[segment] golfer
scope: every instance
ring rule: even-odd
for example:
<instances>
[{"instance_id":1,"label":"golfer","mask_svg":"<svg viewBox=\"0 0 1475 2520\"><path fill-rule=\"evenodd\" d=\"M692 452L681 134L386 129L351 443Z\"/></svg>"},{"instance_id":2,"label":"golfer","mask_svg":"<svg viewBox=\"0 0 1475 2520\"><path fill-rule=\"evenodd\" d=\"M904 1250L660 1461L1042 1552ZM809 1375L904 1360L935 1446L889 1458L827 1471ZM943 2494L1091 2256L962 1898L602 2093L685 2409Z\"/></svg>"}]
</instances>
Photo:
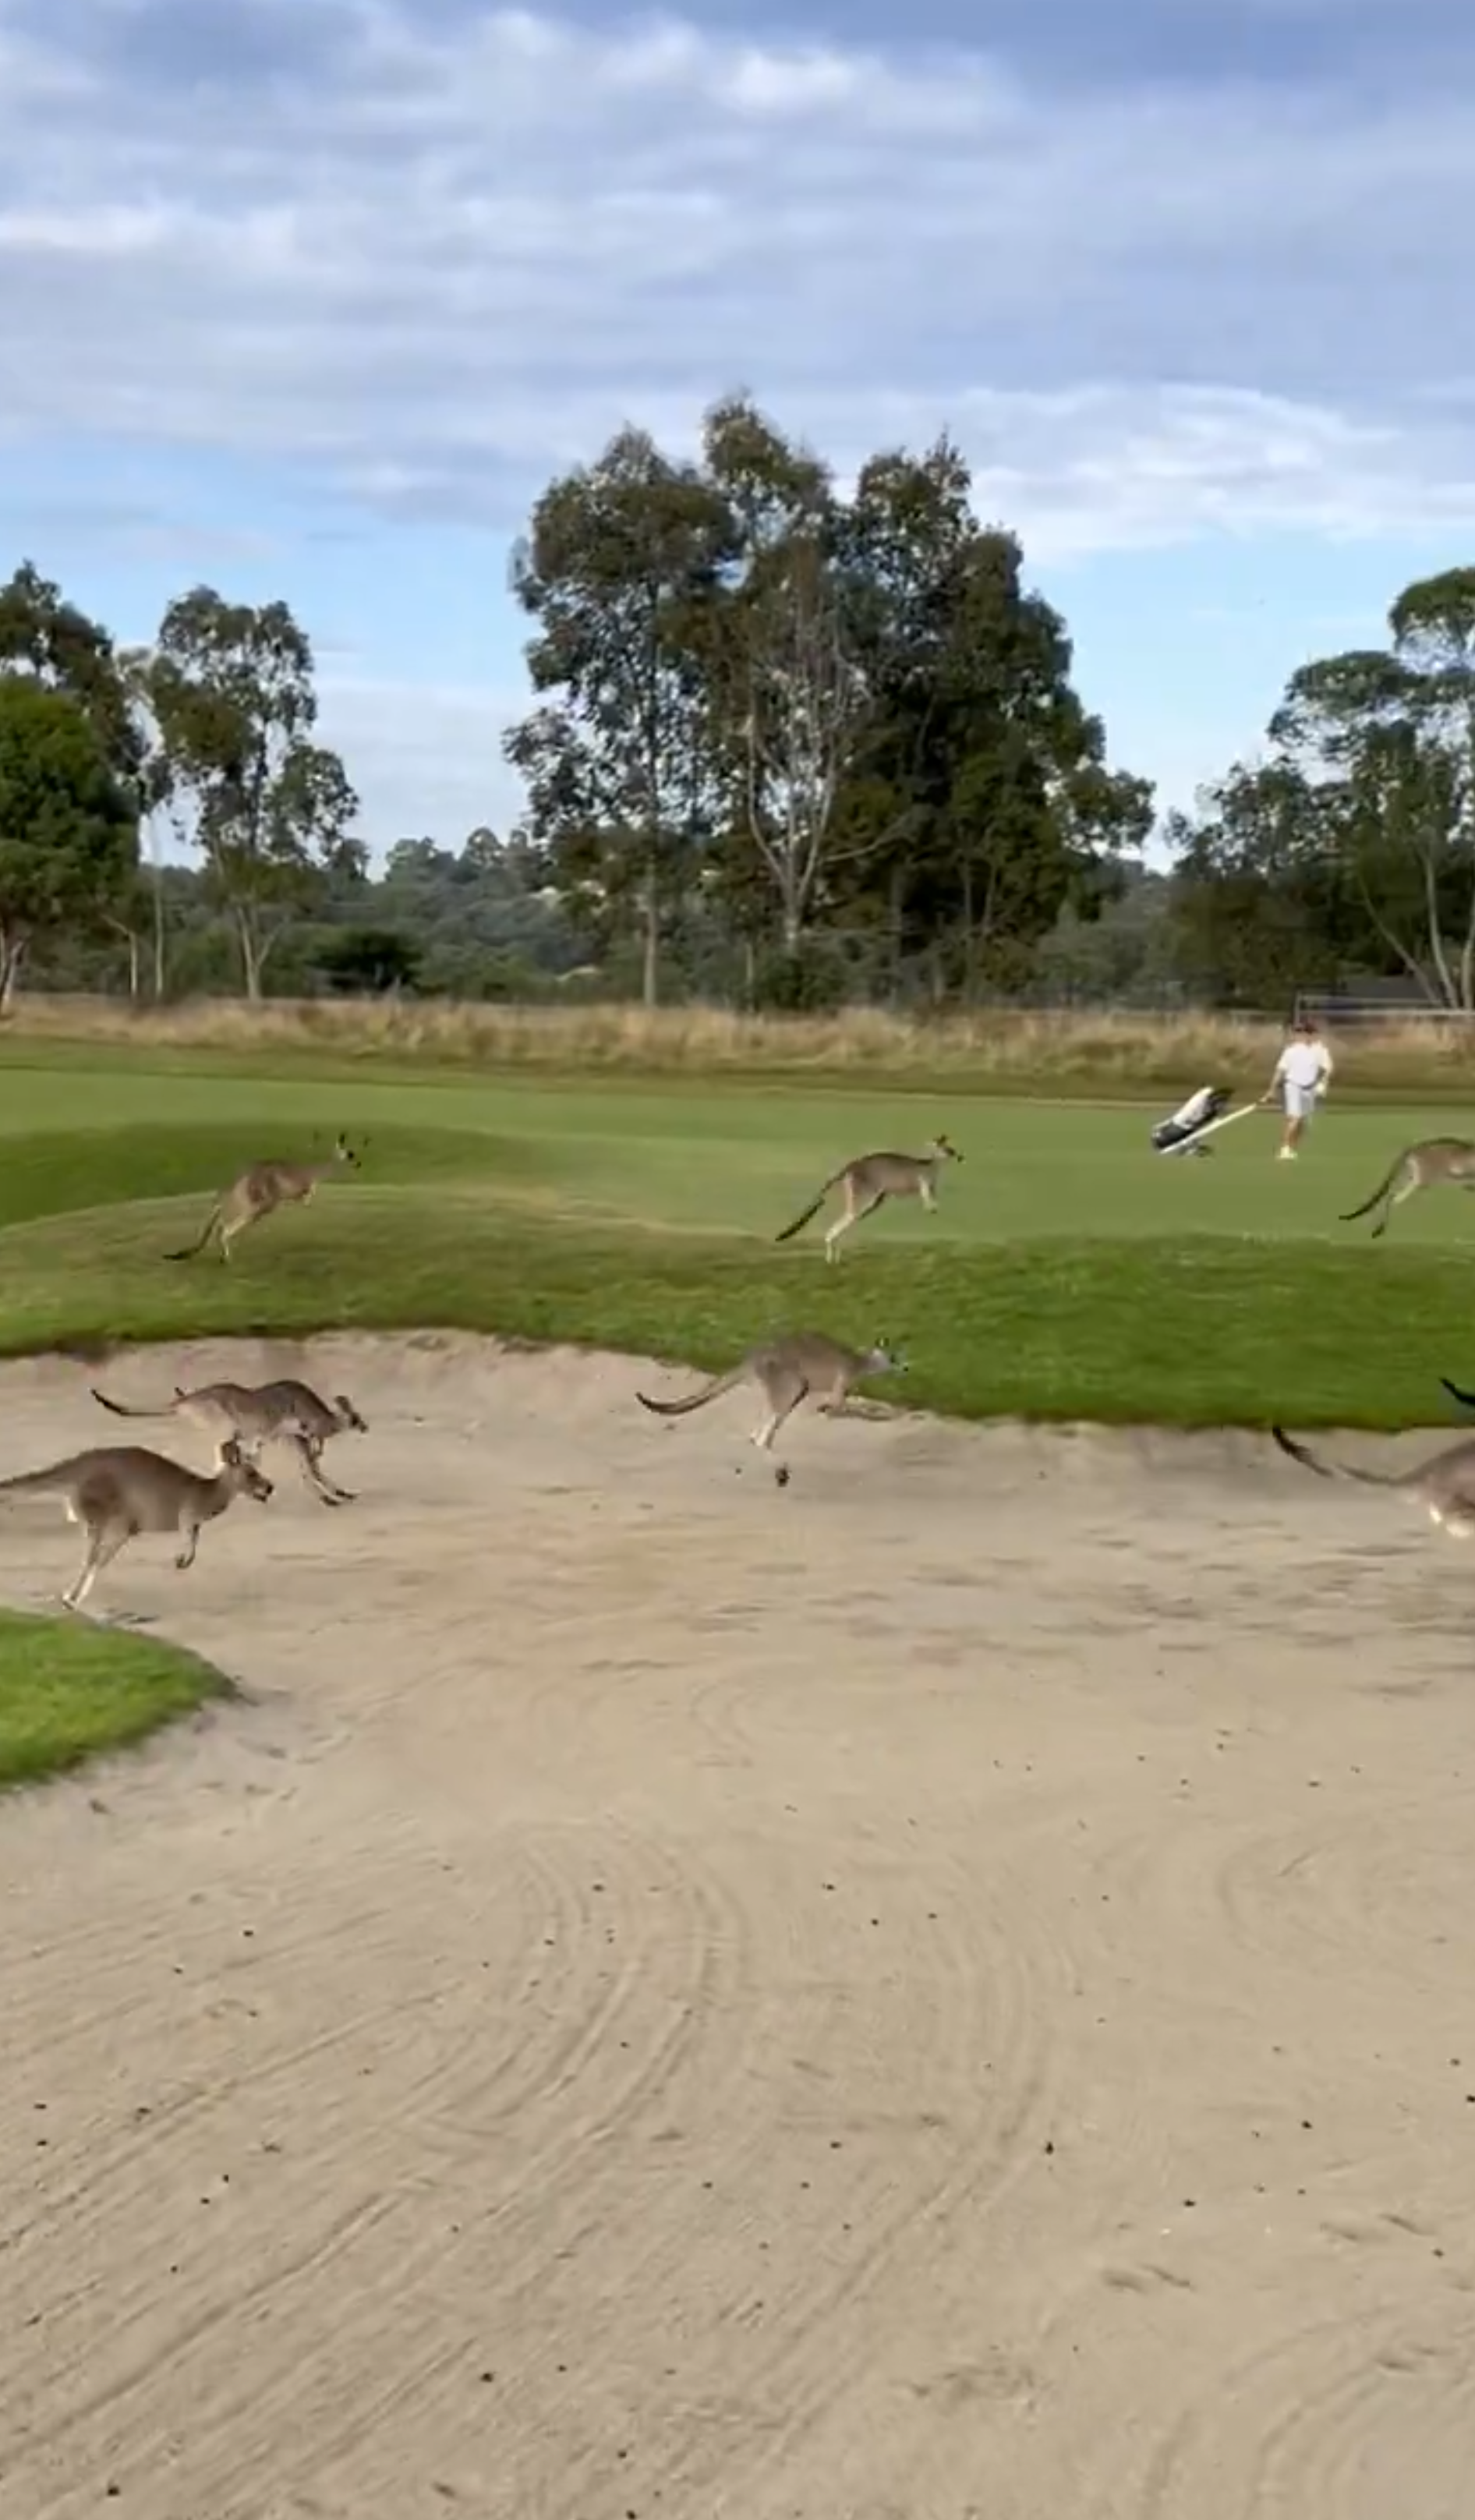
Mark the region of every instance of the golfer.
<instances>
[{"instance_id":1,"label":"golfer","mask_svg":"<svg viewBox=\"0 0 1475 2520\"><path fill-rule=\"evenodd\" d=\"M1315 1023L1304 1017L1291 1024L1262 1106L1270 1106L1279 1100L1285 1116L1278 1160L1292 1160L1297 1156L1303 1132L1319 1101L1324 1099L1333 1071L1333 1060Z\"/></svg>"}]
</instances>

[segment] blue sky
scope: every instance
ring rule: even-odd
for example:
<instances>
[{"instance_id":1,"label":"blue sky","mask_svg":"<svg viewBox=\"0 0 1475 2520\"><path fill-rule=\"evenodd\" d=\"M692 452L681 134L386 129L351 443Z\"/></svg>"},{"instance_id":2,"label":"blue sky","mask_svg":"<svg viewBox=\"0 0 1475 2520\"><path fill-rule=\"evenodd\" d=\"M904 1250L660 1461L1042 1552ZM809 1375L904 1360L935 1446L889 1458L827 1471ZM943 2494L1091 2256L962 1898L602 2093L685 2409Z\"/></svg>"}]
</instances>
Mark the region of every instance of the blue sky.
<instances>
[{"instance_id":1,"label":"blue sky","mask_svg":"<svg viewBox=\"0 0 1475 2520\"><path fill-rule=\"evenodd\" d=\"M845 470L876 445L924 444L945 425L973 460L980 511L1021 531L1031 574L1070 622L1083 697L1105 715L1116 759L1156 779L1166 808L1254 743L1288 673L1308 655L1378 638L1391 596L1420 572L1475 559L1475 301L1466 277L1475 201L1475 12L1449 0L962 0L696 1L677 12L483 10L449 0L0 0L0 289L7 390L0 406L0 575L28 555L127 642L149 638L169 596L202 579L248 600L287 595L318 645L326 734L342 748L372 842L510 823L518 803L498 735L524 702L520 618L507 596L509 547L545 480L634 419L678 450L717 393L742 386Z\"/></svg>"}]
</instances>

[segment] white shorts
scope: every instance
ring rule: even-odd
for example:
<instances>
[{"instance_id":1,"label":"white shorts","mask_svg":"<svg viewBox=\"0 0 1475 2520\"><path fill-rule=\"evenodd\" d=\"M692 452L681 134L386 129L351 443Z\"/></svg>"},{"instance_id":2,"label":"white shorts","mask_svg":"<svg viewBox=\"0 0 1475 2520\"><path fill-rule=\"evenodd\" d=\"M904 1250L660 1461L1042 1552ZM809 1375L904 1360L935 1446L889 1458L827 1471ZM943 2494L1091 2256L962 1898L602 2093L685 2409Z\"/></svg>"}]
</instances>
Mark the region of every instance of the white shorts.
<instances>
[{"instance_id":1,"label":"white shorts","mask_svg":"<svg viewBox=\"0 0 1475 2520\"><path fill-rule=\"evenodd\" d=\"M1283 1105L1287 1117L1305 1122L1314 1116L1319 1099L1318 1087L1304 1086L1285 1081L1282 1085Z\"/></svg>"}]
</instances>

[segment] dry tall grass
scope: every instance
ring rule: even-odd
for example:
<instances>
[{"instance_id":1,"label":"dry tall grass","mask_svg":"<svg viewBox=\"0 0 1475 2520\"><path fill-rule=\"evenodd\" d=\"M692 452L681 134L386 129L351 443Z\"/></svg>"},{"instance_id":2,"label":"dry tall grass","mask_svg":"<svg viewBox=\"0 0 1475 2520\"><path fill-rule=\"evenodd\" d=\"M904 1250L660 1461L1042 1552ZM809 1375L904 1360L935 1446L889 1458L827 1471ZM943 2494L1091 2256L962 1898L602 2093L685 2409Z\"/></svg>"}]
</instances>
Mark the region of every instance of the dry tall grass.
<instances>
[{"instance_id":1,"label":"dry tall grass","mask_svg":"<svg viewBox=\"0 0 1475 2520\"><path fill-rule=\"evenodd\" d=\"M39 996L22 1000L3 1037L220 1051L284 1058L317 1056L337 1063L375 1060L570 1074L791 1075L921 1084L934 1079L983 1091L1069 1090L1108 1095L1159 1089L1182 1094L1210 1079L1236 1090L1266 1084L1281 1038L1278 1026L1263 1019L988 1012L918 1021L864 1009L827 1017L744 1016L716 1009L472 1005L446 1001L271 1001L254 1009L238 1000L202 1000L163 1009L134 1008L119 1000ZM1404 1022L1360 1029L1337 1046L1348 1089L1475 1096L1475 1026Z\"/></svg>"}]
</instances>

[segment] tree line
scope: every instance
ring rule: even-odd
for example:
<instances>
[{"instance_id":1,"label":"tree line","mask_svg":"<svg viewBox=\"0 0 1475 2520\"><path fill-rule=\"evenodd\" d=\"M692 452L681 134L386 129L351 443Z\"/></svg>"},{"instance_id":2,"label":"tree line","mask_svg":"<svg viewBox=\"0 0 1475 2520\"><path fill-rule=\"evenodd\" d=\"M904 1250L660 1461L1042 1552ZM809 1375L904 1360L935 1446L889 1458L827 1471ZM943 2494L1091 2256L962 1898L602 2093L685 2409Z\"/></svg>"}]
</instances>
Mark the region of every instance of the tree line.
<instances>
[{"instance_id":1,"label":"tree line","mask_svg":"<svg viewBox=\"0 0 1475 2520\"><path fill-rule=\"evenodd\" d=\"M1066 905L1089 917L1113 890L1152 826L1150 783L1108 764L1105 729L1077 695L1064 621L1024 580L1019 541L974 517L968 465L945 436L921 455L883 450L864 464L847 497L821 460L738 396L706 414L698 459L675 460L642 430L622 429L594 463L553 482L538 503L513 579L534 628L525 652L537 705L505 739L528 796L526 827L559 884L602 936L639 939L642 995L656 1000L667 959L703 907L744 944L750 986L801 1003L840 937L882 966L927 958L940 998L1016 983Z\"/></svg>"},{"instance_id":2,"label":"tree line","mask_svg":"<svg viewBox=\"0 0 1475 2520\"><path fill-rule=\"evenodd\" d=\"M1427 1007L1465 1013L1475 1009L1475 567L1457 567L1412 583L1389 608L1386 644L1309 662L1292 675L1257 758L1236 764L1200 797L1195 814L1172 817L1165 834L1174 865L1180 963L1186 986L1217 1005L1265 1004L1297 990L1350 993L1391 982Z\"/></svg>"},{"instance_id":3,"label":"tree line","mask_svg":"<svg viewBox=\"0 0 1475 2520\"><path fill-rule=\"evenodd\" d=\"M36 949L110 932L128 941L134 973L147 950L156 995L167 990L164 887L146 881L144 834L162 819L201 874L213 913L230 932L244 993L259 998L269 958L285 929L332 879L362 879L367 854L352 832L359 803L338 754L315 740L317 702L311 643L284 602L252 608L200 586L170 603L152 645L127 652L26 560L0 591L0 1011L7 1009Z\"/></svg>"},{"instance_id":4,"label":"tree line","mask_svg":"<svg viewBox=\"0 0 1475 2520\"><path fill-rule=\"evenodd\" d=\"M1077 692L1067 625L1027 580L1018 539L975 518L968 466L952 442L874 454L848 484L740 396L707 413L697 457L675 459L634 428L547 487L514 560L533 705L504 740L527 801L513 832L404 838L372 870L347 767L320 739L312 641L284 602L248 607L201 585L175 599L148 646L123 650L27 560L0 591L0 1011L20 986L126 987L136 996L405 989L477 998L559 990L800 1008L855 998L921 1008L987 998L1278 1008L1297 992L1398 983L1438 1006L1475 1005L1475 568L1410 586L1390 609L1387 647L1321 659L1294 673L1259 750L1156 828L1161 872L1142 863L1154 817L1151 783L1111 761L1105 728Z\"/></svg>"}]
</instances>

